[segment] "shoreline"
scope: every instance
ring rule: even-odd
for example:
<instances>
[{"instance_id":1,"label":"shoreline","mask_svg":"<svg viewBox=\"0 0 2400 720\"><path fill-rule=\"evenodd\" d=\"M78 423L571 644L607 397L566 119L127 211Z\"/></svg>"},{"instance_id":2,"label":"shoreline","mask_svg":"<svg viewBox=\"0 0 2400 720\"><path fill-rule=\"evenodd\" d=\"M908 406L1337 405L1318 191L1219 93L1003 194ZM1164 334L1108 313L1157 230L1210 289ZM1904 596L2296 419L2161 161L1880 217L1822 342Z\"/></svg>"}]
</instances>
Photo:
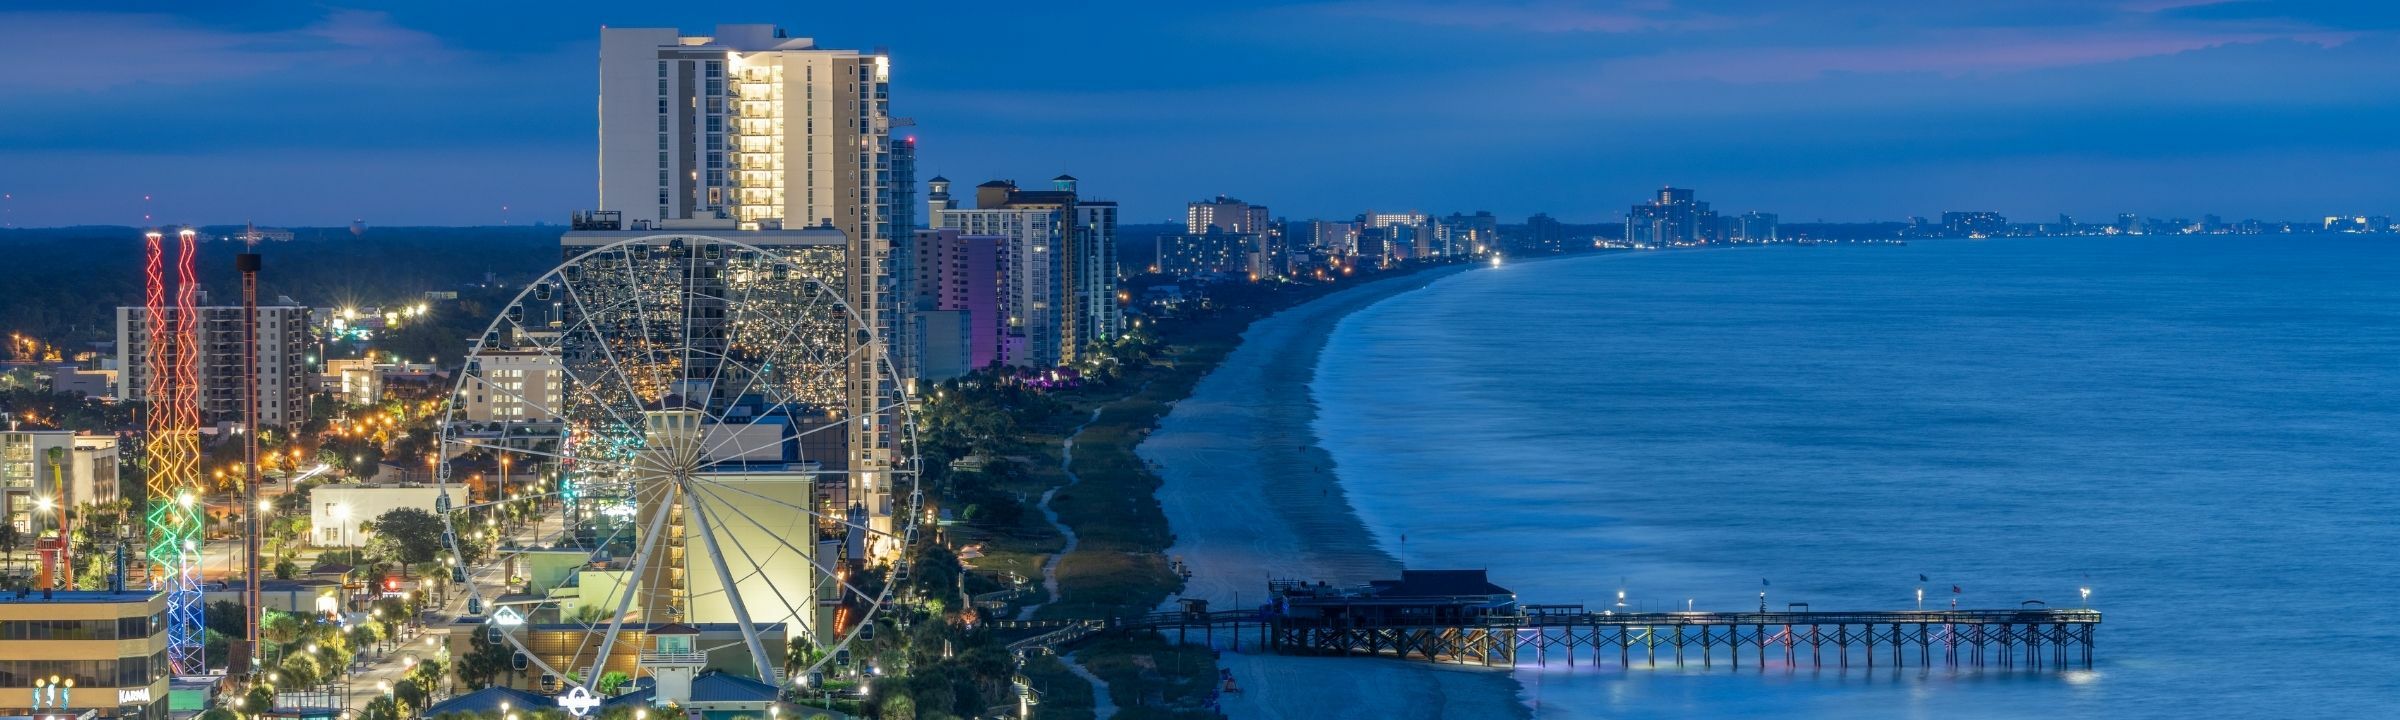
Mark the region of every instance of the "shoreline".
<instances>
[{"instance_id":1,"label":"shoreline","mask_svg":"<svg viewBox=\"0 0 2400 720\"><path fill-rule=\"evenodd\" d=\"M1469 265L1425 271L1350 288L1262 318L1245 330L1237 347L1164 417L1136 451L1162 481L1156 494L1175 540L1167 552L1191 571L1181 597L1204 599L1217 609L1250 607L1265 601L1268 579L1305 579L1352 585L1396 576L1403 563L1382 545L1351 504L1330 454L1321 447L1314 426L1319 410L1310 387L1323 351L1341 322L1359 310L1480 267ZM1236 652L1221 639L1219 663L1246 692L1224 697L1223 708L1230 717L1527 718L1531 712L1520 700L1523 689L1507 670L1361 658L1310 658ZM1587 256L1581 253L1526 262Z\"/></svg>"},{"instance_id":2,"label":"shoreline","mask_svg":"<svg viewBox=\"0 0 2400 720\"><path fill-rule=\"evenodd\" d=\"M1163 481L1157 493L1175 540L1167 552L1192 572L1180 597L1203 599L1219 610L1249 607L1263 601L1269 579L1308 579L1350 584L1395 575L1400 562L1383 548L1353 510L1335 472L1332 456L1319 446L1312 427L1318 410L1308 390L1318 359L1338 322L1358 310L1473 268L1461 265L1376 281L1303 303L1252 323L1235 349L1159 422L1158 428L1135 449Z\"/></svg>"}]
</instances>

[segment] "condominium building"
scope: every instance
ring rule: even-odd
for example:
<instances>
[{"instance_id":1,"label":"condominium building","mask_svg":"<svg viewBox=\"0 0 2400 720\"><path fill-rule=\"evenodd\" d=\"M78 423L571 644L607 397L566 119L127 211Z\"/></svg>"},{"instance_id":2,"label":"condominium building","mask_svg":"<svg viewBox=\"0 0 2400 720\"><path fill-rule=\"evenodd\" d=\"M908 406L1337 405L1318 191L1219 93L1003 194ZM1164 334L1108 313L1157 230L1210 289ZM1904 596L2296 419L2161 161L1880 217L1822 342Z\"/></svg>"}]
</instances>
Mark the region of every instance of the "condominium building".
<instances>
[{"instance_id":1,"label":"condominium building","mask_svg":"<svg viewBox=\"0 0 2400 720\"><path fill-rule=\"evenodd\" d=\"M1114 202L1090 200L1079 196L1075 177L1060 175L1049 190L1023 190L1010 180L992 180L976 187L976 208L954 208L946 179L930 182L929 217L936 228L955 229L966 235L1001 236L997 261L1002 275L999 312L1009 329L1001 340L1001 364L1025 367L1049 367L1079 361L1089 348L1115 340L1122 319L1116 299L1117 275L1115 241L1118 208Z\"/></svg>"},{"instance_id":2,"label":"condominium building","mask_svg":"<svg viewBox=\"0 0 2400 720\"><path fill-rule=\"evenodd\" d=\"M1275 266L1276 253L1263 236L1255 233L1231 233L1212 228L1197 234L1162 235L1156 241L1154 272L1181 279L1215 276L1256 279L1278 274L1280 269Z\"/></svg>"},{"instance_id":3,"label":"condominium building","mask_svg":"<svg viewBox=\"0 0 2400 720\"><path fill-rule=\"evenodd\" d=\"M1262 205L1254 205L1223 195L1218 195L1213 199L1188 203L1186 233L1193 235L1203 235L1213 228L1226 233L1269 233L1271 223L1268 208Z\"/></svg>"},{"instance_id":4,"label":"condominium building","mask_svg":"<svg viewBox=\"0 0 2400 720\"><path fill-rule=\"evenodd\" d=\"M459 389L462 415L468 420L478 422L554 422L563 420L564 368L557 353L530 350L487 350L477 355L475 372L465 374Z\"/></svg>"},{"instance_id":5,"label":"condominium building","mask_svg":"<svg viewBox=\"0 0 2400 720\"><path fill-rule=\"evenodd\" d=\"M1359 235L1363 223L1338 221L1310 220L1287 232L1294 233L1292 240L1297 246L1329 254L1346 256L1359 254Z\"/></svg>"},{"instance_id":6,"label":"condominium building","mask_svg":"<svg viewBox=\"0 0 2400 720\"><path fill-rule=\"evenodd\" d=\"M917 358L914 377L933 383L994 364L1001 356L1000 338L1006 333L1006 324L1000 314L1002 281L999 260L1007 237L994 235L968 235L955 228L917 230L912 241L908 280L903 284L912 290L904 299L912 330L906 337L907 353Z\"/></svg>"},{"instance_id":7,"label":"condominium building","mask_svg":"<svg viewBox=\"0 0 2400 720\"><path fill-rule=\"evenodd\" d=\"M119 465L117 437L101 435L82 435L62 430L34 431L0 431L0 507L5 507L6 521L29 540L59 527L62 516L83 505L113 502L119 498Z\"/></svg>"},{"instance_id":8,"label":"condominium building","mask_svg":"<svg viewBox=\"0 0 2400 720\"><path fill-rule=\"evenodd\" d=\"M1626 215L1625 239L1638 247L1669 247L1722 241L1722 232L1717 214L1705 201L1696 201L1694 190L1663 187L1650 202L1631 207Z\"/></svg>"},{"instance_id":9,"label":"condominium building","mask_svg":"<svg viewBox=\"0 0 2400 720\"><path fill-rule=\"evenodd\" d=\"M1777 214L1753 211L1734 218L1729 218L1727 224L1727 240L1731 242L1752 243L1770 243L1778 240L1779 228L1779 219Z\"/></svg>"},{"instance_id":10,"label":"condominium building","mask_svg":"<svg viewBox=\"0 0 2400 720\"><path fill-rule=\"evenodd\" d=\"M27 594L0 594L0 714L26 718L120 718L134 720L165 720L169 715L166 604L164 593L145 591L57 591Z\"/></svg>"},{"instance_id":11,"label":"condominium building","mask_svg":"<svg viewBox=\"0 0 2400 720\"><path fill-rule=\"evenodd\" d=\"M261 427L278 428L306 420L309 377L306 358L312 343L307 308L287 305L258 307L256 376ZM200 410L202 423L244 423L247 378L243 342L244 308L237 306L203 306L194 309ZM117 397L128 400L151 402L156 370L148 364L150 312L144 307L119 307L117 314ZM174 325L176 309L161 310L163 322Z\"/></svg>"},{"instance_id":12,"label":"condominium building","mask_svg":"<svg viewBox=\"0 0 2400 720\"><path fill-rule=\"evenodd\" d=\"M1435 228L1431 217L1420 211L1394 212L1379 212L1371 210L1360 216L1358 220L1364 230L1382 230L1380 243L1362 239L1360 255L1379 255L1385 265L1409 259L1429 257L1436 254ZM1381 253L1370 253L1363 247L1371 243L1379 245Z\"/></svg>"},{"instance_id":13,"label":"condominium building","mask_svg":"<svg viewBox=\"0 0 2400 720\"><path fill-rule=\"evenodd\" d=\"M1442 255L1474 254L1499 249L1501 245L1497 217L1488 211L1479 211L1471 215L1453 213L1441 221L1437 233Z\"/></svg>"},{"instance_id":14,"label":"condominium building","mask_svg":"<svg viewBox=\"0 0 2400 720\"><path fill-rule=\"evenodd\" d=\"M1565 248L1566 235L1563 223L1545 213L1537 213L1527 218L1525 231L1523 249L1544 252L1560 252Z\"/></svg>"},{"instance_id":15,"label":"condominium building","mask_svg":"<svg viewBox=\"0 0 2400 720\"><path fill-rule=\"evenodd\" d=\"M673 28L607 28L602 31L600 67L600 209L620 212L629 229L715 227L718 220L745 229L831 225L862 241L888 241L893 235L888 93L891 63L885 54L824 48L769 24L720 24L711 35L688 36Z\"/></svg>"}]
</instances>

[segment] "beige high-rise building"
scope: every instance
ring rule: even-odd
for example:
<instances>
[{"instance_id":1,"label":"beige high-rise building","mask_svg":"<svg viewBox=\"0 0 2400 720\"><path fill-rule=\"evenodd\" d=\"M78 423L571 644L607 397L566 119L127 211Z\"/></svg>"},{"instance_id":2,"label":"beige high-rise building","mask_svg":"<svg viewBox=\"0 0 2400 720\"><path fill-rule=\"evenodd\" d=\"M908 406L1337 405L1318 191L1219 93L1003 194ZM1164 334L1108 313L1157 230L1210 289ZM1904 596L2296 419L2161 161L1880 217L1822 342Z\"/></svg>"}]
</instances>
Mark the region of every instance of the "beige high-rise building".
<instances>
[{"instance_id":1,"label":"beige high-rise building","mask_svg":"<svg viewBox=\"0 0 2400 720\"><path fill-rule=\"evenodd\" d=\"M258 312L256 376L261 427L280 428L306 420L311 339L307 308L295 306L260 306ZM244 307L236 306L204 306L195 308L196 378L200 386L199 398L202 423L241 423L245 421L246 369L243 342ZM149 366L147 351L150 314L145 307L120 307L117 311L116 338L118 373L116 394L119 399L152 402L152 385L156 369ZM166 309L163 322L172 324L174 310Z\"/></svg>"}]
</instances>

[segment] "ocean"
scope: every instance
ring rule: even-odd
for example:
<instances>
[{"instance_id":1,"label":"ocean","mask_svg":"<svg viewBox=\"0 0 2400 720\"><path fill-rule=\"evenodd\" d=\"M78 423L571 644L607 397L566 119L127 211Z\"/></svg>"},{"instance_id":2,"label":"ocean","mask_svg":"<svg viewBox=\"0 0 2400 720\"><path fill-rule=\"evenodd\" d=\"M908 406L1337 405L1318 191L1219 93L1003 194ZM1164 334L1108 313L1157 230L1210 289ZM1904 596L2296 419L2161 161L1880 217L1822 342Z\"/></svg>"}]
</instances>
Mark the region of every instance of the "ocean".
<instances>
[{"instance_id":1,"label":"ocean","mask_svg":"<svg viewBox=\"0 0 2400 720\"><path fill-rule=\"evenodd\" d=\"M2131 238L1928 241L1905 246L1790 246L1597 255L1459 273L1356 311L1330 331L1309 382L1315 440L1374 542L1412 568L1483 568L1527 602L1612 606L1620 589L1635 609L1733 610L1805 601L1818 610L1915 608L1920 587L1927 607L2011 608L2027 600L2104 610L2094 670L1825 668L1726 669L1518 668L1522 699L1536 717L2150 718L2391 716L2400 700L2400 436L2400 241L2339 237Z\"/></svg>"}]
</instances>

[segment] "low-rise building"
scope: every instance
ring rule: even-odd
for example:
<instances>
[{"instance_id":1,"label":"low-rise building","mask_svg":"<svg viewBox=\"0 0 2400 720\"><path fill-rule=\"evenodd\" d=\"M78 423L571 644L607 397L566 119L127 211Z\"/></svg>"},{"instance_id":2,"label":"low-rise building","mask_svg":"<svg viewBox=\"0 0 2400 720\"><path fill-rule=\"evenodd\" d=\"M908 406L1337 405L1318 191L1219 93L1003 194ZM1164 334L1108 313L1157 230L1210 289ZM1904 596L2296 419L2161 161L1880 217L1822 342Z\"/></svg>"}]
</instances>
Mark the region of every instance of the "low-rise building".
<instances>
[{"instance_id":1,"label":"low-rise building","mask_svg":"<svg viewBox=\"0 0 2400 720\"><path fill-rule=\"evenodd\" d=\"M0 594L0 714L23 717L166 719L169 680L164 593L143 591L59 591L48 593Z\"/></svg>"},{"instance_id":2,"label":"low-rise building","mask_svg":"<svg viewBox=\"0 0 2400 720\"><path fill-rule=\"evenodd\" d=\"M437 513L437 498L446 493L453 507L465 504L468 496L465 488L456 484L441 486L417 484L339 484L319 486L310 492L312 541L319 546L348 547L364 545L371 535L360 530L360 523L369 522L389 511L402 508L415 508Z\"/></svg>"},{"instance_id":3,"label":"low-rise building","mask_svg":"<svg viewBox=\"0 0 2400 720\"><path fill-rule=\"evenodd\" d=\"M115 436L80 435L67 431L0 431L0 508L5 508L6 520L28 538L58 527L59 513L82 505L113 502L119 498L118 442Z\"/></svg>"}]
</instances>

